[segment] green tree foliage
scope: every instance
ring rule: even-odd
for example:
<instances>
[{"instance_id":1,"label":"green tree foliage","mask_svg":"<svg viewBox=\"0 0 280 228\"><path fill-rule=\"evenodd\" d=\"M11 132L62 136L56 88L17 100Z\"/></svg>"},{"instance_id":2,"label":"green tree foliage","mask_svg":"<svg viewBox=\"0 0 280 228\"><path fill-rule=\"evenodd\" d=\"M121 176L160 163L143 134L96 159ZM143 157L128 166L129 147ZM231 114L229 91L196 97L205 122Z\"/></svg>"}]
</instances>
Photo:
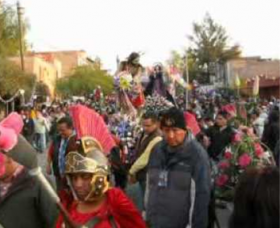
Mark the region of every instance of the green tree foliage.
<instances>
[{"instance_id":1,"label":"green tree foliage","mask_svg":"<svg viewBox=\"0 0 280 228\"><path fill-rule=\"evenodd\" d=\"M17 55L19 52L20 39L19 32L18 20L17 15L16 6L10 7L11 6L6 6L5 3L1 3L0 16L0 56L10 56ZM23 48L25 50L27 46L27 42L24 38L24 34L26 33L27 29L27 22L23 20L22 22Z\"/></svg>"},{"instance_id":2,"label":"green tree foliage","mask_svg":"<svg viewBox=\"0 0 280 228\"><path fill-rule=\"evenodd\" d=\"M56 85L56 90L57 94L63 97L76 96L84 96L89 94L93 92L93 91L97 86L101 86L102 89L105 95L111 93L113 89L113 78L104 71L95 68L91 66L83 66L75 69L73 73L67 77L57 80Z\"/></svg>"},{"instance_id":3,"label":"green tree foliage","mask_svg":"<svg viewBox=\"0 0 280 228\"><path fill-rule=\"evenodd\" d=\"M190 54L196 61L198 67L206 69L206 73L208 77L212 74L215 69L215 64L223 64L227 61L234 58L239 57L241 53L239 45L230 46L230 40L228 36L225 28L214 21L208 13L205 17L202 23L195 22L193 25L193 35L189 36L189 39L191 43L191 47L189 50Z\"/></svg>"},{"instance_id":4,"label":"green tree foliage","mask_svg":"<svg viewBox=\"0 0 280 228\"><path fill-rule=\"evenodd\" d=\"M171 51L169 59L167 60L167 64L171 65L175 67L182 72L184 69L184 64L183 55L181 55L178 51L172 50L174 51Z\"/></svg>"},{"instance_id":5,"label":"green tree foliage","mask_svg":"<svg viewBox=\"0 0 280 228\"><path fill-rule=\"evenodd\" d=\"M21 89L25 90L25 95L27 100L30 97L36 78L34 75L25 73L21 71L21 69L17 66L5 59L0 57L0 95L3 96L8 94L12 95L16 93L19 89Z\"/></svg>"},{"instance_id":6,"label":"green tree foliage","mask_svg":"<svg viewBox=\"0 0 280 228\"><path fill-rule=\"evenodd\" d=\"M170 55L170 57L167 61L167 64L175 66L180 72L185 73L185 72L183 71L188 70L189 76L189 80L191 81L197 77L195 76L199 73L198 71L199 69L197 60L193 54L190 50L186 51L185 50L185 54L181 54L177 51L175 51L173 50ZM186 67L186 63L187 61L187 65Z\"/></svg>"}]
</instances>

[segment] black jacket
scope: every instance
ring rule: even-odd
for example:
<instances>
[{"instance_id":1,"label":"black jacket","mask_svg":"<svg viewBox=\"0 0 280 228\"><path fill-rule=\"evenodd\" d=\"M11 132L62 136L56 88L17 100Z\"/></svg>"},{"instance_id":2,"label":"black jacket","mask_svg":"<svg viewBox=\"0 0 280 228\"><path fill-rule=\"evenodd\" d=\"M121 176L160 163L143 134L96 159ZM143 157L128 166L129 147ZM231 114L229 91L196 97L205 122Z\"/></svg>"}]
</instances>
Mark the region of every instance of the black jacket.
<instances>
[{"instance_id":1,"label":"black jacket","mask_svg":"<svg viewBox=\"0 0 280 228\"><path fill-rule=\"evenodd\" d=\"M34 134L34 123L33 119L29 118L24 119L24 124L23 128L22 133L24 136L25 137L30 137L31 135L31 138Z\"/></svg>"},{"instance_id":2,"label":"black jacket","mask_svg":"<svg viewBox=\"0 0 280 228\"><path fill-rule=\"evenodd\" d=\"M228 126L223 130L221 132L218 126L213 126L206 131L206 135L210 138L210 143L211 143L208 149L209 156L215 160L219 159L218 157L220 156L227 146L231 143L235 132L234 131L232 127Z\"/></svg>"},{"instance_id":3,"label":"black jacket","mask_svg":"<svg viewBox=\"0 0 280 228\"><path fill-rule=\"evenodd\" d=\"M264 126L264 130L262 138L262 142L268 146L271 151L273 151L275 148L276 144L279 139L279 130L280 126L279 122L271 122L273 123L268 123Z\"/></svg>"},{"instance_id":4,"label":"black jacket","mask_svg":"<svg viewBox=\"0 0 280 228\"><path fill-rule=\"evenodd\" d=\"M169 147L165 140L159 143L151 154L148 170L148 189L147 216L152 228L186 228L189 223L192 228L206 228L208 220L208 210L210 195L210 173L209 160L207 154L200 144L195 140L188 138L186 138L183 144L177 147ZM167 172L167 186L165 187L160 186L160 177L164 170Z\"/></svg>"},{"instance_id":5,"label":"black jacket","mask_svg":"<svg viewBox=\"0 0 280 228\"><path fill-rule=\"evenodd\" d=\"M53 147L54 151L53 153L52 164L54 175L56 177L60 177L59 164L59 151L62 138L59 135L55 137L52 143L53 143ZM76 149L76 135L71 135L69 139L67 145L65 155L66 156L68 152L72 151L73 148Z\"/></svg>"},{"instance_id":6,"label":"black jacket","mask_svg":"<svg viewBox=\"0 0 280 228\"><path fill-rule=\"evenodd\" d=\"M5 228L50 228L54 227L57 218L58 212L56 206L37 180L33 177L29 175L27 169L22 173L18 176L13 183L8 192L3 198L0 198L0 224Z\"/></svg>"}]
</instances>

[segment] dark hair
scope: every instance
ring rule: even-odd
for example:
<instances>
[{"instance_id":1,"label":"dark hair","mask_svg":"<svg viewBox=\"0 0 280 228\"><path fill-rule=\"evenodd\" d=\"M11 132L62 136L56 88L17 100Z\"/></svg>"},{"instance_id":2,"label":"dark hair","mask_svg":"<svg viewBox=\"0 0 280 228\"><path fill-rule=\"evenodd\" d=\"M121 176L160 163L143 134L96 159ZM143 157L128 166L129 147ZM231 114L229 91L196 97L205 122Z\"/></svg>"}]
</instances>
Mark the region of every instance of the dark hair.
<instances>
[{"instance_id":1,"label":"dark hair","mask_svg":"<svg viewBox=\"0 0 280 228\"><path fill-rule=\"evenodd\" d=\"M173 107L171 108L162 114L162 116L160 120L162 128L163 127L173 127L180 128L184 130L186 130L186 122L183 111L175 107Z\"/></svg>"},{"instance_id":2,"label":"dark hair","mask_svg":"<svg viewBox=\"0 0 280 228\"><path fill-rule=\"evenodd\" d=\"M205 117L204 120L206 122L212 121L214 120L210 117Z\"/></svg>"},{"instance_id":3,"label":"dark hair","mask_svg":"<svg viewBox=\"0 0 280 228\"><path fill-rule=\"evenodd\" d=\"M261 169L248 169L240 178L239 184L236 189L234 201L234 210L232 215L230 219L230 228L274 228L279 227L279 170L274 167L268 167Z\"/></svg>"},{"instance_id":4,"label":"dark hair","mask_svg":"<svg viewBox=\"0 0 280 228\"><path fill-rule=\"evenodd\" d=\"M73 126L73 123L71 118L69 117L63 117L57 122L58 126L60 124L66 124L66 126L70 129L71 128L72 130Z\"/></svg>"},{"instance_id":5,"label":"dark hair","mask_svg":"<svg viewBox=\"0 0 280 228\"><path fill-rule=\"evenodd\" d=\"M20 109L20 111L31 111L29 110L31 109L26 106L22 106Z\"/></svg>"},{"instance_id":6,"label":"dark hair","mask_svg":"<svg viewBox=\"0 0 280 228\"><path fill-rule=\"evenodd\" d=\"M279 116L280 118L279 114L279 111L275 110L274 110L269 114L268 121L270 123L279 122Z\"/></svg>"},{"instance_id":7,"label":"dark hair","mask_svg":"<svg viewBox=\"0 0 280 228\"><path fill-rule=\"evenodd\" d=\"M158 121L158 116L155 112L151 111L148 111L144 113L142 117L142 119L146 120L149 119L150 119L154 122Z\"/></svg>"},{"instance_id":8,"label":"dark hair","mask_svg":"<svg viewBox=\"0 0 280 228\"><path fill-rule=\"evenodd\" d=\"M227 119L228 115L229 115L227 111L221 110L220 110L217 115L221 115L223 118Z\"/></svg>"},{"instance_id":9,"label":"dark hair","mask_svg":"<svg viewBox=\"0 0 280 228\"><path fill-rule=\"evenodd\" d=\"M258 117L259 117L261 113L259 109L255 109L255 111L254 109L250 116L255 115Z\"/></svg>"}]
</instances>

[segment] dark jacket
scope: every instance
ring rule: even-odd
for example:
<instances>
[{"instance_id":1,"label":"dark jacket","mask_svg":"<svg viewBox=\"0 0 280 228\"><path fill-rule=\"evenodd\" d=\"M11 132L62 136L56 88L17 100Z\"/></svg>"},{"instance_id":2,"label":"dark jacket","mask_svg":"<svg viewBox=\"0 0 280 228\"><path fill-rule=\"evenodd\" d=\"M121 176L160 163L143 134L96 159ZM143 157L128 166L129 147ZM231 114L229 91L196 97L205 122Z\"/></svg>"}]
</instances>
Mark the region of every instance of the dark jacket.
<instances>
[{"instance_id":1,"label":"dark jacket","mask_svg":"<svg viewBox=\"0 0 280 228\"><path fill-rule=\"evenodd\" d=\"M60 177L59 166L59 151L62 138L59 136L57 136L53 141L53 152L52 163L54 175L57 177ZM68 143L66 149L65 155L66 157L67 153L75 149L76 149L76 136L74 135L69 138Z\"/></svg>"},{"instance_id":2,"label":"dark jacket","mask_svg":"<svg viewBox=\"0 0 280 228\"><path fill-rule=\"evenodd\" d=\"M274 151L276 144L279 139L279 130L280 126L279 122L271 122L273 123L268 123L265 125L263 134L262 138L262 142L268 146L271 151Z\"/></svg>"},{"instance_id":3,"label":"dark jacket","mask_svg":"<svg viewBox=\"0 0 280 228\"><path fill-rule=\"evenodd\" d=\"M173 148L168 146L165 140L159 143L151 154L148 170L148 192L147 215L152 228L186 228L189 223L192 228L206 228L208 220L208 208L210 196L210 173L209 160L206 152L198 142L189 138L185 139L184 143L181 145ZM160 186L160 177L165 169L167 173L167 186L165 187Z\"/></svg>"},{"instance_id":4,"label":"dark jacket","mask_svg":"<svg viewBox=\"0 0 280 228\"><path fill-rule=\"evenodd\" d=\"M219 159L218 158L229 144L231 143L234 135L234 131L232 127L228 126L223 130L221 132L219 128L220 127L214 126L207 131L206 130L206 134L210 139L210 145L208 148L208 152L209 156L215 160Z\"/></svg>"},{"instance_id":5,"label":"dark jacket","mask_svg":"<svg viewBox=\"0 0 280 228\"><path fill-rule=\"evenodd\" d=\"M30 140L33 140L34 133L35 127L34 122L32 118L27 118L23 120L24 124L22 132L23 136L30 142L33 142Z\"/></svg>"},{"instance_id":6,"label":"dark jacket","mask_svg":"<svg viewBox=\"0 0 280 228\"><path fill-rule=\"evenodd\" d=\"M151 141L156 137L161 135L159 131L156 131L149 135L143 140L144 134L145 133L142 133L136 144L136 149L135 149L137 154L136 155L137 160L144 152ZM137 180L140 181L144 181L146 180L147 168L147 167L137 172L136 177Z\"/></svg>"},{"instance_id":7,"label":"dark jacket","mask_svg":"<svg viewBox=\"0 0 280 228\"><path fill-rule=\"evenodd\" d=\"M37 180L29 175L26 168L15 180L9 190L7 194L2 198L0 198L0 224L5 228L50 228L54 227L57 218L58 212L56 206Z\"/></svg>"}]
</instances>

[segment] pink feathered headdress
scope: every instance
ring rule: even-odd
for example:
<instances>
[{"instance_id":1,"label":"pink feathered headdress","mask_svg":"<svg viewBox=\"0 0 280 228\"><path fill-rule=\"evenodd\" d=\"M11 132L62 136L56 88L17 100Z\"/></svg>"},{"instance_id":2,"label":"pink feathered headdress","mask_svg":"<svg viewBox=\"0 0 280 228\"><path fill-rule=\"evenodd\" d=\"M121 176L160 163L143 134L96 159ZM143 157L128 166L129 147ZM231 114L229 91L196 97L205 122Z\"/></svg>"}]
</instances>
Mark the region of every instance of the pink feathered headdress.
<instances>
[{"instance_id":1,"label":"pink feathered headdress","mask_svg":"<svg viewBox=\"0 0 280 228\"><path fill-rule=\"evenodd\" d=\"M18 136L22 130L23 126L23 121L20 115L14 112L10 114L10 115L0 122L0 150L2 150L6 152L10 150L17 144L17 140Z\"/></svg>"}]
</instances>

